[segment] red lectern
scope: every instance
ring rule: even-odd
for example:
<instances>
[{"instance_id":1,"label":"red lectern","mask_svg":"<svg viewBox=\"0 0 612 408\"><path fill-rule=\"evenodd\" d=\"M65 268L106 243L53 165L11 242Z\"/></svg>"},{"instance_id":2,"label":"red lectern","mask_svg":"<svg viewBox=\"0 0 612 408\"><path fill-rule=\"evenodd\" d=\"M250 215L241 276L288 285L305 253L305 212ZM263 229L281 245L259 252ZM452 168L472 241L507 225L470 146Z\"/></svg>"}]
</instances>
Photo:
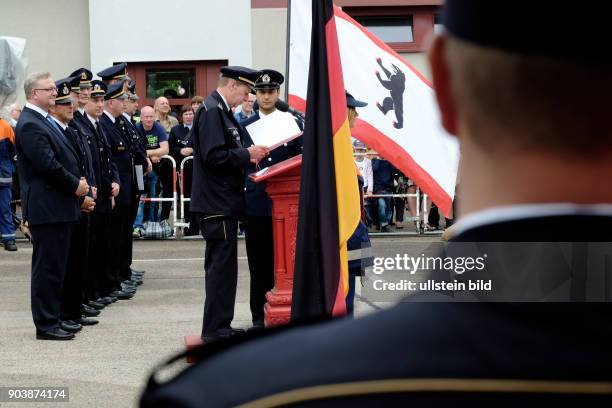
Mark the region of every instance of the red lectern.
<instances>
[{"instance_id":1,"label":"red lectern","mask_svg":"<svg viewBox=\"0 0 612 408\"><path fill-rule=\"evenodd\" d=\"M290 322L293 280L296 245L299 202L300 181L302 156L299 155L267 168L265 172L251 178L256 182L267 182L266 190L272 201L273 236L274 242L274 288L266 294L267 303L264 307L265 323L266 327L281 325Z\"/></svg>"},{"instance_id":2,"label":"red lectern","mask_svg":"<svg viewBox=\"0 0 612 408\"><path fill-rule=\"evenodd\" d=\"M266 294L267 303L264 308L265 324L268 327L289 323L290 318L297 230L301 168L302 156L299 155L267 168L264 172L256 176L249 176L256 182L267 182L266 190L272 201L273 236L274 242L274 288ZM186 349L191 349L200 345L202 341L199 335L189 335L184 338ZM187 362L192 363L196 360L192 357L188 357Z\"/></svg>"}]
</instances>

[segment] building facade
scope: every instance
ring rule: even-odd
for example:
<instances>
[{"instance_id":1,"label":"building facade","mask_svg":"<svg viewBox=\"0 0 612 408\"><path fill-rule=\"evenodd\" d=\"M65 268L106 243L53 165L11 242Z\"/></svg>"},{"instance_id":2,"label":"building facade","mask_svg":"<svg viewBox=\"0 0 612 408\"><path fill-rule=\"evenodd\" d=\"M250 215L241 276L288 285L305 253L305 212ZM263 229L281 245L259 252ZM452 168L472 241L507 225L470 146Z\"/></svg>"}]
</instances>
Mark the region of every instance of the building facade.
<instances>
[{"instance_id":1,"label":"building facade","mask_svg":"<svg viewBox=\"0 0 612 408\"><path fill-rule=\"evenodd\" d=\"M287 0L231 0L225 1L201 0L57 0L3 0L0 4L3 23L0 29L0 35L26 38L27 72L50 71L55 78L64 77L78 67L90 67L94 73L112 64L124 61L128 62L128 72L137 80L137 92L143 99L143 104L150 104L157 96L166 95L175 108L188 101L194 95L206 95L215 88L220 67L227 64L251 66L255 68L272 68L282 72L286 71L287 24ZM429 76L424 51L427 46L427 37L436 29L437 15L442 0L335 0L336 4L386 42L427 77Z\"/></svg>"}]
</instances>

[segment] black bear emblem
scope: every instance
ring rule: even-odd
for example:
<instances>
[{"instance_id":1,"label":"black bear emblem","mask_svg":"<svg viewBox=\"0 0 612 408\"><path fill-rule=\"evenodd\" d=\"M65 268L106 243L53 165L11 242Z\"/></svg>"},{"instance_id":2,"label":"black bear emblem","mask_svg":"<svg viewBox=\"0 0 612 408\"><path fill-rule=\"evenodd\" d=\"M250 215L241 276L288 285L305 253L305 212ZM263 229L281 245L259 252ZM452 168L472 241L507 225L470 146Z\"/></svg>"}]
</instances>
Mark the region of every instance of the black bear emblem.
<instances>
[{"instance_id":1,"label":"black bear emblem","mask_svg":"<svg viewBox=\"0 0 612 408\"><path fill-rule=\"evenodd\" d=\"M392 125L397 129L401 129L403 126L403 96L405 89L405 74L396 65L392 64L393 69L393 73L384 67L380 58L376 60L386 76L387 76L388 80L384 80L381 76L379 71L376 71L376 75L381 84L388 90L390 91L390 97L386 97L383 101L382 105L377 102L377 106L385 116L391 110L395 111L396 120Z\"/></svg>"}]
</instances>

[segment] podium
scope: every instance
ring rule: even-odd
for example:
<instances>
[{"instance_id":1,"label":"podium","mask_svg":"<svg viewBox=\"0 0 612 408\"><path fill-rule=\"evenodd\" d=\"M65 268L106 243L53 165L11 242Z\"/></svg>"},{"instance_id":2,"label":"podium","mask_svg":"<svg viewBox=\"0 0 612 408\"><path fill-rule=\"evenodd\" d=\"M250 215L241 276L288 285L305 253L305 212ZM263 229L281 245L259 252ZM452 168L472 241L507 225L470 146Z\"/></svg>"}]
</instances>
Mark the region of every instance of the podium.
<instances>
[{"instance_id":1,"label":"podium","mask_svg":"<svg viewBox=\"0 0 612 408\"><path fill-rule=\"evenodd\" d=\"M261 175L249 175L254 182L267 182L266 190L272 201L272 211L274 254L274 287L266 295L267 302L264 307L264 318L266 327L276 326L286 324L290 322L293 283L294 265L296 246L302 156L299 155L269 167ZM199 335L186 335L184 340L186 351L202 345L202 340ZM196 362L193 356L187 356L187 363Z\"/></svg>"},{"instance_id":2,"label":"podium","mask_svg":"<svg viewBox=\"0 0 612 408\"><path fill-rule=\"evenodd\" d=\"M289 323L290 319L297 231L302 156L298 155L269 167L262 174L249 176L256 182L267 182L266 191L272 200L272 211L274 254L274 288L266 294L267 302L264 307L264 318L266 327L272 327Z\"/></svg>"}]
</instances>

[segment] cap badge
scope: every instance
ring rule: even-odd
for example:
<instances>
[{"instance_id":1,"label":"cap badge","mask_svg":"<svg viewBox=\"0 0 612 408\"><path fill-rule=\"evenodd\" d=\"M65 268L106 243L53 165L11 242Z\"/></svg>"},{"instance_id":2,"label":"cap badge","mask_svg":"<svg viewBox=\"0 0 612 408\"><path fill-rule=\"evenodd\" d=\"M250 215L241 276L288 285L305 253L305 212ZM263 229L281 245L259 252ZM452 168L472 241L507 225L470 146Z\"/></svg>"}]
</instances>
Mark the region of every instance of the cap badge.
<instances>
[{"instance_id":1,"label":"cap badge","mask_svg":"<svg viewBox=\"0 0 612 408\"><path fill-rule=\"evenodd\" d=\"M267 83L271 82L270 81L270 76L268 74L264 74L262 77L262 82Z\"/></svg>"},{"instance_id":2,"label":"cap badge","mask_svg":"<svg viewBox=\"0 0 612 408\"><path fill-rule=\"evenodd\" d=\"M87 78L87 76L85 72L82 72L81 77L82 80L86 80Z\"/></svg>"},{"instance_id":3,"label":"cap badge","mask_svg":"<svg viewBox=\"0 0 612 408\"><path fill-rule=\"evenodd\" d=\"M70 91L66 84L64 84L64 86L62 90L62 94L64 95L68 95L70 92Z\"/></svg>"}]
</instances>

